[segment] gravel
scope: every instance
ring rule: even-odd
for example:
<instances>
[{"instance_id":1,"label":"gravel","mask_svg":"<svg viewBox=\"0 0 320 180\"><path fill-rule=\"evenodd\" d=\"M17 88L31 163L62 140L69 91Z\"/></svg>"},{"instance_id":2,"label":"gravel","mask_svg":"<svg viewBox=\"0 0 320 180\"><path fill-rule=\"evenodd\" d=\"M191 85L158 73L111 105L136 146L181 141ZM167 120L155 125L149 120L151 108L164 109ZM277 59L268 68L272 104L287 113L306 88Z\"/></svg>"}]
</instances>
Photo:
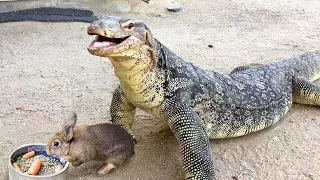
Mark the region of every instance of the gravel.
<instances>
[{"instance_id":1,"label":"gravel","mask_svg":"<svg viewBox=\"0 0 320 180\"><path fill-rule=\"evenodd\" d=\"M55 172L55 167L60 164L61 164L60 162L52 158L42 155L36 155L32 157L27 159L23 159L22 157L19 157L16 162L17 162L19 166L23 172L27 172L32 163L37 159L39 159L42 161L42 165L40 170L38 174L39 175L47 175L54 174Z\"/></svg>"}]
</instances>

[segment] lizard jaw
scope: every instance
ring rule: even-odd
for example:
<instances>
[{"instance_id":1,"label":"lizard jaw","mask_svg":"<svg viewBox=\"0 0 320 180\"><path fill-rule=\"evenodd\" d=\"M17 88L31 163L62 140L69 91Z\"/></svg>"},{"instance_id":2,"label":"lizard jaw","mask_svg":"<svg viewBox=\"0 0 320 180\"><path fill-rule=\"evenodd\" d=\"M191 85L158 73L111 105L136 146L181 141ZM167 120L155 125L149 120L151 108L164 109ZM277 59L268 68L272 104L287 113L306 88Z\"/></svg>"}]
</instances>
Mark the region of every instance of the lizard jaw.
<instances>
[{"instance_id":1,"label":"lizard jaw","mask_svg":"<svg viewBox=\"0 0 320 180\"><path fill-rule=\"evenodd\" d=\"M119 44L120 44L128 38L129 37L119 38L109 38L104 36L98 35L97 35L94 41L91 43L89 47L94 48L111 48Z\"/></svg>"},{"instance_id":2,"label":"lizard jaw","mask_svg":"<svg viewBox=\"0 0 320 180\"><path fill-rule=\"evenodd\" d=\"M100 35L96 35L96 37L90 44L88 48L93 50L96 49L110 49L110 50L114 48L118 45L125 41L128 37L118 38L109 38L105 36Z\"/></svg>"},{"instance_id":3,"label":"lizard jaw","mask_svg":"<svg viewBox=\"0 0 320 180\"><path fill-rule=\"evenodd\" d=\"M105 36L99 35L97 35L94 41L91 42L88 48L89 52L94 55L106 57L119 55L122 52L133 48L142 45L142 41L137 38L133 36L126 36L122 38L110 38Z\"/></svg>"}]
</instances>

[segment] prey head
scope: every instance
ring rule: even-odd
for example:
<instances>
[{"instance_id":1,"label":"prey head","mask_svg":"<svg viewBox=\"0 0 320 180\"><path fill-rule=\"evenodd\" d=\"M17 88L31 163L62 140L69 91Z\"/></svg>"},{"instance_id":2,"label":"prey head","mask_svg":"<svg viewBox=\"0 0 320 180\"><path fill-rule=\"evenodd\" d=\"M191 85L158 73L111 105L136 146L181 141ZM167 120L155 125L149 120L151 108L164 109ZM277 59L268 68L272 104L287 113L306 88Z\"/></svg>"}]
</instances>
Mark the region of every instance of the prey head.
<instances>
[{"instance_id":1,"label":"prey head","mask_svg":"<svg viewBox=\"0 0 320 180\"><path fill-rule=\"evenodd\" d=\"M143 22L126 18L118 17L103 15L98 20L93 22L88 28L87 31L89 35L95 36L95 40L89 44L88 51L92 54L97 56L108 57L127 57L134 56L135 53L140 50L141 47L146 45L150 47L153 41L153 39L149 30Z\"/></svg>"}]
</instances>

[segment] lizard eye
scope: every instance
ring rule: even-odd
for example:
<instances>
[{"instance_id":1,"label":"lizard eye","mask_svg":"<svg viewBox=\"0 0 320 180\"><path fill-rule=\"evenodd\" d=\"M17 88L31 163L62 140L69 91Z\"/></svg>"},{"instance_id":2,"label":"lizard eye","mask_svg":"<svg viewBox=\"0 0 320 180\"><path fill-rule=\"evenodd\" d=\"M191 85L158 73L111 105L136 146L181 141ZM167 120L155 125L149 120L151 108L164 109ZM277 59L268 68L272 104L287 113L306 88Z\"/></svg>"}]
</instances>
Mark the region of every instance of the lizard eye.
<instances>
[{"instance_id":1,"label":"lizard eye","mask_svg":"<svg viewBox=\"0 0 320 180\"><path fill-rule=\"evenodd\" d=\"M59 147L60 143L59 142L55 142L52 144L56 147Z\"/></svg>"},{"instance_id":2,"label":"lizard eye","mask_svg":"<svg viewBox=\"0 0 320 180\"><path fill-rule=\"evenodd\" d=\"M126 28L131 29L135 26L134 25L133 23L129 23L126 27Z\"/></svg>"}]
</instances>

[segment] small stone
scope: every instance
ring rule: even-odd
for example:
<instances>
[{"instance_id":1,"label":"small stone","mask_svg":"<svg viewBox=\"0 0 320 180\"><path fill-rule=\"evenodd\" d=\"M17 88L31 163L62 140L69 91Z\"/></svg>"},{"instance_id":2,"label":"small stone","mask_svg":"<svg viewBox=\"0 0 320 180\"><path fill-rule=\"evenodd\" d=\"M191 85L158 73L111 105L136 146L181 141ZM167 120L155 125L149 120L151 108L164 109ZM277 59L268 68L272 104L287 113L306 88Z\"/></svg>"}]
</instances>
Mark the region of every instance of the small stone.
<instances>
[{"instance_id":1,"label":"small stone","mask_svg":"<svg viewBox=\"0 0 320 180\"><path fill-rule=\"evenodd\" d=\"M182 10L182 5L169 5L167 8L167 10L173 12L177 12Z\"/></svg>"},{"instance_id":2,"label":"small stone","mask_svg":"<svg viewBox=\"0 0 320 180\"><path fill-rule=\"evenodd\" d=\"M168 16L164 14L156 14L155 17L163 18L167 18Z\"/></svg>"},{"instance_id":3,"label":"small stone","mask_svg":"<svg viewBox=\"0 0 320 180\"><path fill-rule=\"evenodd\" d=\"M281 140L276 136L272 139L275 141L279 142Z\"/></svg>"},{"instance_id":4,"label":"small stone","mask_svg":"<svg viewBox=\"0 0 320 180\"><path fill-rule=\"evenodd\" d=\"M208 46L209 48L213 48L213 45L209 44Z\"/></svg>"}]
</instances>

